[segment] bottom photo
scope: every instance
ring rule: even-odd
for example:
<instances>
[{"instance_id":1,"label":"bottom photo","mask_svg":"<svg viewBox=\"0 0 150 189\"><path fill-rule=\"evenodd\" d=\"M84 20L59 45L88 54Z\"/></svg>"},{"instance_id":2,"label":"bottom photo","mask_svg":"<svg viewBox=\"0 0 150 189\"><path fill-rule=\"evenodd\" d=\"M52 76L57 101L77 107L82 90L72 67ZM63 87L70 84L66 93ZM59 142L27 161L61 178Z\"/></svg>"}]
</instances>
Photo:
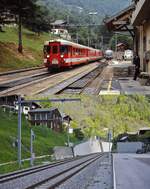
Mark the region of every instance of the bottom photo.
<instances>
[{"instance_id":1,"label":"bottom photo","mask_svg":"<svg viewBox=\"0 0 150 189\"><path fill-rule=\"evenodd\" d=\"M50 188L73 189L90 189L97 188L106 189L111 189L118 185L122 186L126 184L126 188L132 188L127 184L131 182L124 183L127 177L132 182L136 178L138 183L138 178L142 176L145 180L149 180L149 167L150 139L150 96L133 95L129 96L124 95L100 96L72 95L57 95L45 97L40 97L36 96L27 98L17 95L6 96L0 97L0 126L0 188ZM145 188L149 188L148 184Z\"/></svg>"}]
</instances>

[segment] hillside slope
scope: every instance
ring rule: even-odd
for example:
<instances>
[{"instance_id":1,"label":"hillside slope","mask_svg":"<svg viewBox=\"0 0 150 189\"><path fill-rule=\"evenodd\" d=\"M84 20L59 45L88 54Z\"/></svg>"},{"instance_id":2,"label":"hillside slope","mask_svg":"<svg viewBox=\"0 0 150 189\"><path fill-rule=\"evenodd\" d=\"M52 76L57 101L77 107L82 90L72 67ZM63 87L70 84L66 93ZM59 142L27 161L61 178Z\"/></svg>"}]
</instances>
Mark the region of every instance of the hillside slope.
<instances>
[{"instance_id":1,"label":"hillside slope","mask_svg":"<svg viewBox=\"0 0 150 189\"><path fill-rule=\"evenodd\" d=\"M98 11L96 12L103 14L103 15L107 14L105 15L110 15L129 5L129 2L130 4L131 0L91 0L93 1L89 0L78 0L80 1L72 0L62 0L62 3L63 1L65 5L70 5L82 7L84 9L88 11Z\"/></svg>"},{"instance_id":2,"label":"hillside slope","mask_svg":"<svg viewBox=\"0 0 150 189\"><path fill-rule=\"evenodd\" d=\"M43 45L46 40L50 39L50 35L48 33L44 33L39 36L36 34L26 29L23 29L23 47L24 49L23 54L19 54L17 50L18 39L18 35L17 28L15 27L6 27L2 30L4 30L4 32L0 32L0 71L4 71L22 68L32 67L36 66L40 66L43 65Z\"/></svg>"},{"instance_id":3,"label":"hillside slope","mask_svg":"<svg viewBox=\"0 0 150 189\"><path fill-rule=\"evenodd\" d=\"M17 160L17 147L14 147L14 144L17 139L17 126L18 122L17 118L17 114L13 114L12 112L3 112L1 108L0 109L0 164L3 163ZM67 135L64 131L64 133L58 133L54 132L50 129L45 126L38 126L32 128L34 131L35 135L35 139L33 143L34 152L36 156L48 155L52 154L52 148L55 146L65 146L65 143L67 143ZM22 116L22 159L31 157L30 156L30 128L31 128L27 120ZM74 142L78 141L74 136L70 136L70 142ZM0 174L5 171L4 167L0 167ZM15 169L14 166L13 169Z\"/></svg>"},{"instance_id":4,"label":"hillside slope","mask_svg":"<svg viewBox=\"0 0 150 189\"><path fill-rule=\"evenodd\" d=\"M49 12L51 16L51 20L52 22L57 19L61 19L68 20L70 24L71 23L77 24L75 23L86 24L92 22L93 18L95 23L100 24L103 20L105 16L110 16L114 14L124 8L128 6L131 2L131 0L84 0L77 0L79 1L73 0L38 0L39 4L46 5L46 6L49 10ZM90 16L89 13L91 12L97 12L97 15L93 16Z\"/></svg>"},{"instance_id":5,"label":"hillside slope","mask_svg":"<svg viewBox=\"0 0 150 189\"><path fill-rule=\"evenodd\" d=\"M75 103L69 102L65 103L63 108L66 114L68 114L74 119L73 125L80 126L83 130L84 134L87 136L96 135L102 137L106 137L106 130L103 129L108 128L113 130L114 137L121 133L133 131L138 131L139 128L144 127L150 127L150 103L148 97L133 95L135 96L106 96L75 96L77 95L71 97L77 97L81 98L81 103ZM63 98L68 97L68 94L60 97ZM60 108L61 104L56 107Z\"/></svg>"}]
</instances>

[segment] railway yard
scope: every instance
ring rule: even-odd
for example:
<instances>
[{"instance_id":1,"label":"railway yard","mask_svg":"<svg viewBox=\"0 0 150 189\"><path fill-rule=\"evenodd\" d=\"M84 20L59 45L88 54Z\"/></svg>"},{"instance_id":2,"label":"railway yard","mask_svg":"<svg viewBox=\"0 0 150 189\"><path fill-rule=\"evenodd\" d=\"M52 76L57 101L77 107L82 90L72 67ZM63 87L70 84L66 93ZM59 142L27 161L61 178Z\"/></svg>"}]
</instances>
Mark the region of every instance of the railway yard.
<instances>
[{"instance_id":1,"label":"railway yard","mask_svg":"<svg viewBox=\"0 0 150 189\"><path fill-rule=\"evenodd\" d=\"M130 62L122 62L118 64L113 64L113 61L107 62L105 60L101 60L101 61L78 67L60 72L55 72L50 73L44 68L39 68L31 70L16 72L5 73L0 75L0 96L6 95L17 94L21 94L27 96L34 96L32 95L44 96L56 94L88 94L97 95L114 94L118 95L119 94L141 94L146 95L150 94L150 90L149 86L143 86L137 81L133 81L134 67Z\"/></svg>"}]
</instances>

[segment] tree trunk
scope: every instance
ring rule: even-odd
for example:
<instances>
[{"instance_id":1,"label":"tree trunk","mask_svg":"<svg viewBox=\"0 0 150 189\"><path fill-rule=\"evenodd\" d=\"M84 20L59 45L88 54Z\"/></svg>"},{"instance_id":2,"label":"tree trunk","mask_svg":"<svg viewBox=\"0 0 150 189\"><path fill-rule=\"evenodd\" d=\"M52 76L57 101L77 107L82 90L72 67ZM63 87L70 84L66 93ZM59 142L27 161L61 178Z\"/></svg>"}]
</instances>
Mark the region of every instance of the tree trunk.
<instances>
[{"instance_id":1,"label":"tree trunk","mask_svg":"<svg viewBox=\"0 0 150 189\"><path fill-rule=\"evenodd\" d=\"M21 53L23 52L22 41L22 19L21 10L22 12L21 5L21 0L20 1L19 11L19 15L18 28L18 52Z\"/></svg>"}]
</instances>

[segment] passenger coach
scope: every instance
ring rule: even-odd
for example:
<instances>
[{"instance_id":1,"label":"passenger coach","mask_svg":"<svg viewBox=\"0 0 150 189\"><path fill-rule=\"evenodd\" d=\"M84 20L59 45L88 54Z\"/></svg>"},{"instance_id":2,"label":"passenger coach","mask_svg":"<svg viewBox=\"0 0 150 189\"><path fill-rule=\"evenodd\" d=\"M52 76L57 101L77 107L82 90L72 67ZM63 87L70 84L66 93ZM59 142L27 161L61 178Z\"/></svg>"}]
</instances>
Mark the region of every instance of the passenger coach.
<instances>
[{"instance_id":1,"label":"passenger coach","mask_svg":"<svg viewBox=\"0 0 150 189\"><path fill-rule=\"evenodd\" d=\"M75 65L84 64L95 61L101 59L103 55L102 51L84 46L79 44L64 40L60 39L56 40L46 41L44 47L44 64L50 71L56 68L58 69L63 68L71 67Z\"/></svg>"}]
</instances>

